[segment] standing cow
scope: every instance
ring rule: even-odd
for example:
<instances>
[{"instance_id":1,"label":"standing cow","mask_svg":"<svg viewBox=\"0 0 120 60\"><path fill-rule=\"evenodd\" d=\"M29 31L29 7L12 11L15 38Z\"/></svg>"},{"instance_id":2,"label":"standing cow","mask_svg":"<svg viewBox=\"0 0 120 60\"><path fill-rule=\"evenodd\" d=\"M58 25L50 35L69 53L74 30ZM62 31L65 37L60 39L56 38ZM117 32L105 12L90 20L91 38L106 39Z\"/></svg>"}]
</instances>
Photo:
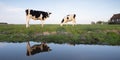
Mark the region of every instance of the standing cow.
<instances>
[{"instance_id":1,"label":"standing cow","mask_svg":"<svg viewBox=\"0 0 120 60\"><path fill-rule=\"evenodd\" d=\"M45 18L48 18L49 17L51 13L49 12L40 11L29 9L28 9L24 12L26 12L26 28L30 27L29 26L29 23L30 19L37 20L41 20L42 24L42 28L43 26L43 21L47 19Z\"/></svg>"},{"instance_id":2,"label":"standing cow","mask_svg":"<svg viewBox=\"0 0 120 60\"><path fill-rule=\"evenodd\" d=\"M61 22L60 26L61 24L61 27L64 23L71 22L73 23L73 27L74 26L76 22L75 17L76 19L76 14L71 14L66 16L65 16Z\"/></svg>"}]
</instances>

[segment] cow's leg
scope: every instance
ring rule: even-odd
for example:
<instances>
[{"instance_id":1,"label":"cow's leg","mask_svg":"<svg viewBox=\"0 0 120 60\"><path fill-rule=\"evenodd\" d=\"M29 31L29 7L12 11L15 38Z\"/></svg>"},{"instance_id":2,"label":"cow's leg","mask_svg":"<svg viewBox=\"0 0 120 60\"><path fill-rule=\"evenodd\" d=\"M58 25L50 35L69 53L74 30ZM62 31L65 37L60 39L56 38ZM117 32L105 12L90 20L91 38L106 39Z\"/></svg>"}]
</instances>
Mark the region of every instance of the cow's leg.
<instances>
[{"instance_id":1,"label":"cow's leg","mask_svg":"<svg viewBox=\"0 0 120 60\"><path fill-rule=\"evenodd\" d=\"M65 22L64 22L59 25L63 26L64 23L65 25Z\"/></svg>"},{"instance_id":2,"label":"cow's leg","mask_svg":"<svg viewBox=\"0 0 120 60\"><path fill-rule=\"evenodd\" d=\"M63 23L61 23L60 26L63 26Z\"/></svg>"},{"instance_id":3,"label":"cow's leg","mask_svg":"<svg viewBox=\"0 0 120 60\"><path fill-rule=\"evenodd\" d=\"M76 23L75 19L72 21L73 25L73 27Z\"/></svg>"},{"instance_id":4,"label":"cow's leg","mask_svg":"<svg viewBox=\"0 0 120 60\"><path fill-rule=\"evenodd\" d=\"M66 20L65 19L64 24L65 26L69 25L68 22L70 21Z\"/></svg>"},{"instance_id":5,"label":"cow's leg","mask_svg":"<svg viewBox=\"0 0 120 60\"><path fill-rule=\"evenodd\" d=\"M27 43L27 55L30 56L31 54L32 49L31 49L29 41Z\"/></svg>"},{"instance_id":6,"label":"cow's leg","mask_svg":"<svg viewBox=\"0 0 120 60\"><path fill-rule=\"evenodd\" d=\"M30 20L29 16L26 16L26 28L30 27L29 26L29 20Z\"/></svg>"},{"instance_id":7,"label":"cow's leg","mask_svg":"<svg viewBox=\"0 0 120 60\"><path fill-rule=\"evenodd\" d=\"M63 20L65 21L63 22L59 25L63 26L63 24L67 23L67 20Z\"/></svg>"}]
</instances>

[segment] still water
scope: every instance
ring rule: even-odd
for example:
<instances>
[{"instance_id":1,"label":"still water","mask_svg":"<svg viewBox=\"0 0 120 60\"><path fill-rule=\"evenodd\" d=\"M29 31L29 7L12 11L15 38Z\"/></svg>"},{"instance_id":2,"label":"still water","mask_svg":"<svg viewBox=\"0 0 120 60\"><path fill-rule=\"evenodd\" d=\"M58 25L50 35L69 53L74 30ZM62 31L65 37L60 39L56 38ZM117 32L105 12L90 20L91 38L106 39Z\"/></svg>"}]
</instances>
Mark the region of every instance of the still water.
<instances>
[{"instance_id":1,"label":"still water","mask_svg":"<svg viewBox=\"0 0 120 60\"><path fill-rule=\"evenodd\" d=\"M100 45L86 45L82 44L76 45L66 44L68 43L64 44L60 44L50 43L32 42L16 43L12 43L0 42L0 60L120 60L120 46L116 46Z\"/></svg>"}]
</instances>

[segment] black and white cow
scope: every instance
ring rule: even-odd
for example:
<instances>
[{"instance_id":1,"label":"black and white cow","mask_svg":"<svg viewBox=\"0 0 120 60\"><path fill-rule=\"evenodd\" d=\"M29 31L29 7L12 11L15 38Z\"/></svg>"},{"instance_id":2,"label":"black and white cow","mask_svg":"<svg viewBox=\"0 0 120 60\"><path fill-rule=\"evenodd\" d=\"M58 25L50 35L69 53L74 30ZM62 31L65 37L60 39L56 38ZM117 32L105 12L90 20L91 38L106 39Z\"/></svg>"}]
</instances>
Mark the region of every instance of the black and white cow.
<instances>
[{"instance_id":1,"label":"black and white cow","mask_svg":"<svg viewBox=\"0 0 120 60\"><path fill-rule=\"evenodd\" d=\"M74 26L76 22L75 17L76 19L76 14L71 14L66 16L65 16L61 22L60 26L61 25L62 27L64 23L71 22L73 23L73 27Z\"/></svg>"},{"instance_id":2,"label":"black and white cow","mask_svg":"<svg viewBox=\"0 0 120 60\"><path fill-rule=\"evenodd\" d=\"M26 55L28 56L36 54L42 52L48 52L52 50L50 48L46 43L36 44L32 46L31 47L29 40L27 43L27 51Z\"/></svg>"},{"instance_id":3,"label":"black and white cow","mask_svg":"<svg viewBox=\"0 0 120 60\"><path fill-rule=\"evenodd\" d=\"M47 19L45 18L48 18L49 17L51 13L49 12L39 11L30 9L26 9L28 10L25 10L26 14L26 28L30 27L29 26L29 23L30 19L37 20L41 20L42 24L42 28L43 26L43 21Z\"/></svg>"}]
</instances>

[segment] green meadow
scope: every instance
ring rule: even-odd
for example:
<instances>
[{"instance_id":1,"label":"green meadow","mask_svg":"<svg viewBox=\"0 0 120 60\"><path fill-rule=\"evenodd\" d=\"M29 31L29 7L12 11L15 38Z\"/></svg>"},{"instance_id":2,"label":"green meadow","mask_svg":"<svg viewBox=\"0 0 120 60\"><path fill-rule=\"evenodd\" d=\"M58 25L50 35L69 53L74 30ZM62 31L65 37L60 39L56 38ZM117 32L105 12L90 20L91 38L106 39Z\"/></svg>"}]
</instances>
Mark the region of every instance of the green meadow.
<instances>
[{"instance_id":1,"label":"green meadow","mask_svg":"<svg viewBox=\"0 0 120 60\"><path fill-rule=\"evenodd\" d=\"M61 27L60 25L54 24L45 24L43 28L42 29L41 25L30 25L30 27L28 28L25 27L25 25L13 24L8 24L4 25L0 25L0 42L20 42L33 41L46 42L50 43L48 42L57 43L63 43L80 44L92 44L109 45L120 45L120 25L95 25L97 24L93 25L81 25L79 24L74 26L70 25L65 25Z\"/></svg>"}]
</instances>

